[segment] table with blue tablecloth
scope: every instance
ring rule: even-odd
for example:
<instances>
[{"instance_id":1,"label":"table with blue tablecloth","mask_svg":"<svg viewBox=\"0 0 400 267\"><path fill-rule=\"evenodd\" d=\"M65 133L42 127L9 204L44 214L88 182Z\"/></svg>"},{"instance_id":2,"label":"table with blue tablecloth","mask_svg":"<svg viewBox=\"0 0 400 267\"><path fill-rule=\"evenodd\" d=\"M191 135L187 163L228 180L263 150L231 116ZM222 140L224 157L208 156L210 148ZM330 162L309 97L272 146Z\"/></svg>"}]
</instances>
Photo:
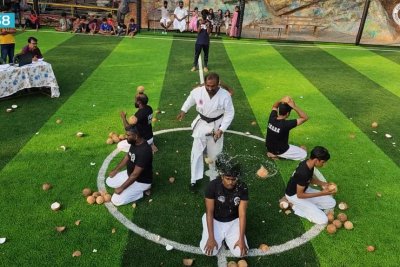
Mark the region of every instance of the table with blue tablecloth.
<instances>
[{"instance_id":1,"label":"table with blue tablecloth","mask_svg":"<svg viewBox=\"0 0 400 267\"><path fill-rule=\"evenodd\" d=\"M44 61L39 61L20 67L16 65L11 65L7 64L3 65L0 65L0 98L9 96L20 91L28 88L47 87L51 88L51 98L59 97L60 93L58 84L52 68L51 64Z\"/></svg>"}]
</instances>

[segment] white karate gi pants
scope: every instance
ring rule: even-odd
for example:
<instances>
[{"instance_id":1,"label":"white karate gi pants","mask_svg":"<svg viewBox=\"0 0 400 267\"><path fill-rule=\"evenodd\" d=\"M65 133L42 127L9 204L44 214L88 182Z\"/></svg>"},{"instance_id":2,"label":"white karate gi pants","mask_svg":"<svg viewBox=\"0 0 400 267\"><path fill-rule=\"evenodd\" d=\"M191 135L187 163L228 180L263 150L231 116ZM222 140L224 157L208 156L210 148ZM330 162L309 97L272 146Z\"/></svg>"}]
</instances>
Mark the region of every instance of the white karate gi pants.
<instances>
[{"instance_id":1,"label":"white karate gi pants","mask_svg":"<svg viewBox=\"0 0 400 267\"><path fill-rule=\"evenodd\" d=\"M303 149L297 146L291 145L289 143L289 149L284 153L276 156L287 159L292 160L297 160L301 161L305 159L307 156L307 152Z\"/></svg>"},{"instance_id":2,"label":"white karate gi pants","mask_svg":"<svg viewBox=\"0 0 400 267\"><path fill-rule=\"evenodd\" d=\"M127 188L120 194L115 193L112 195L111 202L116 206L124 205L135 201L143 197L143 192L151 188L151 184L141 183L136 181ZM121 186L128 178L126 170L124 170L115 175L113 178L108 177L106 180L107 185L112 188L117 188Z\"/></svg>"},{"instance_id":3,"label":"white karate gi pants","mask_svg":"<svg viewBox=\"0 0 400 267\"><path fill-rule=\"evenodd\" d=\"M222 245L222 242L224 239L231 252L235 257L240 257L240 248L238 247L234 248L236 242L239 240L240 232L239 218L229 222L220 222L214 219L214 237L217 243L218 247L213 250L212 256L215 256L218 252ZM208 234L208 230L206 218L206 214L204 214L202 218L202 223L203 227L202 238L200 242L200 247L205 255L205 246L207 242L209 236ZM247 240L245 236L245 243L248 248Z\"/></svg>"}]
</instances>

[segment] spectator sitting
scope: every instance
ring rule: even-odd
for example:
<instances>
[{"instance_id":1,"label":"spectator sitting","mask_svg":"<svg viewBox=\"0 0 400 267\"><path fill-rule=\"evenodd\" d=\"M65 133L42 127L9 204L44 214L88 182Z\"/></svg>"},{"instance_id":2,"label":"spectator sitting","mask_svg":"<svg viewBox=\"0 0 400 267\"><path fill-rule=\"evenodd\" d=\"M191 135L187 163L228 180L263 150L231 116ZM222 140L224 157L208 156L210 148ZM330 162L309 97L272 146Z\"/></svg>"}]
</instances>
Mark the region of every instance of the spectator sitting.
<instances>
[{"instance_id":1,"label":"spectator sitting","mask_svg":"<svg viewBox=\"0 0 400 267\"><path fill-rule=\"evenodd\" d=\"M138 27L133 18L131 18L129 24L127 26L127 36L128 34L131 38L135 36L138 30Z\"/></svg>"},{"instance_id":2,"label":"spectator sitting","mask_svg":"<svg viewBox=\"0 0 400 267\"><path fill-rule=\"evenodd\" d=\"M119 22L116 29L116 35L121 36L123 36L127 34L127 26L121 22Z\"/></svg>"},{"instance_id":3,"label":"spectator sitting","mask_svg":"<svg viewBox=\"0 0 400 267\"><path fill-rule=\"evenodd\" d=\"M39 18L35 10L33 8L31 11L31 15L30 13L29 18L25 18L25 25L23 30L27 29L25 28L28 27L32 27L30 28L38 30L40 26L39 19Z\"/></svg>"},{"instance_id":4,"label":"spectator sitting","mask_svg":"<svg viewBox=\"0 0 400 267\"><path fill-rule=\"evenodd\" d=\"M76 32L77 30L80 26L80 17L78 16L75 18L70 20L74 21L72 23L72 32Z\"/></svg>"},{"instance_id":5,"label":"spectator sitting","mask_svg":"<svg viewBox=\"0 0 400 267\"><path fill-rule=\"evenodd\" d=\"M107 19L105 18L102 19L102 24L100 26L98 33L104 35L112 35L114 33L113 28L112 26L107 23Z\"/></svg>"},{"instance_id":6,"label":"spectator sitting","mask_svg":"<svg viewBox=\"0 0 400 267\"><path fill-rule=\"evenodd\" d=\"M113 30L115 31L115 30L114 28L116 23L115 22L113 19L111 12L110 14L108 14L107 18L107 22L111 27L112 25Z\"/></svg>"},{"instance_id":7,"label":"spectator sitting","mask_svg":"<svg viewBox=\"0 0 400 267\"><path fill-rule=\"evenodd\" d=\"M61 18L59 21L59 26L54 28L56 29L54 30L58 31L63 32L67 31L67 27L68 25L67 21L66 14L67 13L63 12L62 11Z\"/></svg>"},{"instance_id":8,"label":"spectator sitting","mask_svg":"<svg viewBox=\"0 0 400 267\"><path fill-rule=\"evenodd\" d=\"M37 46L38 40L34 37L29 37L28 40L28 45L27 45L22 49L21 54L25 54L30 53L32 56L32 61L37 61L38 59L42 59L43 57L40 50Z\"/></svg>"},{"instance_id":9,"label":"spectator sitting","mask_svg":"<svg viewBox=\"0 0 400 267\"><path fill-rule=\"evenodd\" d=\"M99 29L98 20L99 19L96 18L92 19L89 23L89 27L88 25L90 33L92 35L98 32Z\"/></svg>"}]
</instances>

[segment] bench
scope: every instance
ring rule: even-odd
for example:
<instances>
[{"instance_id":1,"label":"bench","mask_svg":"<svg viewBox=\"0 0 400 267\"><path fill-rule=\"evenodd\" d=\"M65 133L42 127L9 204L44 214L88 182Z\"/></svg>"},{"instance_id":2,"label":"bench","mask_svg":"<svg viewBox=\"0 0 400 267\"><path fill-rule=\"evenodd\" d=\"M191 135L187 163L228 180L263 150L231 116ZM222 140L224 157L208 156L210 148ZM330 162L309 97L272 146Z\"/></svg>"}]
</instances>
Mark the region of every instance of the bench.
<instances>
[{"instance_id":1,"label":"bench","mask_svg":"<svg viewBox=\"0 0 400 267\"><path fill-rule=\"evenodd\" d=\"M320 18L316 17L293 16L292 16L289 16L285 15L280 17L282 22L285 26L285 34L288 35L291 28L297 27L297 30L300 31L300 28L308 27L312 28L314 37L315 36L317 36L318 32L318 30L322 28L326 28L326 25L323 25Z\"/></svg>"},{"instance_id":2,"label":"bench","mask_svg":"<svg viewBox=\"0 0 400 267\"><path fill-rule=\"evenodd\" d=\"M272 24L274 25L263 25L259 26L259 39L261 38L264 31L272 31L276 30L277 32L277 37L280 38L282 33L282 31L287 27L284 25L278 25Z\"/></svg>"}]
</instances>

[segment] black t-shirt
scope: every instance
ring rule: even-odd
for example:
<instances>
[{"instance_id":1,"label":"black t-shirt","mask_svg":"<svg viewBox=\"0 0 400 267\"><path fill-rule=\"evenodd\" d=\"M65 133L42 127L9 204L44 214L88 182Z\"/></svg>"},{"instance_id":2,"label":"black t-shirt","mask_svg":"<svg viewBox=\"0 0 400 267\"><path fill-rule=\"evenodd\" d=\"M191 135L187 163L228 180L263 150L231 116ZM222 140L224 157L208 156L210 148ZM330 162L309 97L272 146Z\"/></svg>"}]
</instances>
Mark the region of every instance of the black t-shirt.
<instances>
[{"instance_id":1,"label":"black t-shirt","mask_svg":"<svg viewBox=\"0 0 400 267\"><path fill-rule=\"evenodd\" d=\"M267 150L275 155L279 155L285 153L289 148L288 140L289 138L289 131L297 126L297 119L289 120L278 120L277 118L278 114L276 110L271 111L269 119L267 128L266 143Z\"/></svg>"},{"instance_id":2,"label":"black t-shirt","mask_svg":"<svg viewBox=\"0 0 400 267\"><path fill-rule=\"evenodd\" d=\"M314 168L310 169L308 168L307 163L306 165L307 160L303 160L305 161L300 162L298 166L292 175L287 185L285 193L289 196L292 196L296 194L297 190L297 185L304 186L305 186L304 190L306 190L308 187L313 176Z\"/></svg>"},{"instance_id":3,"label":"black t-shirt","mask_svg":"<svg viewBox=\"0 0 400 267\"><path fill-rule=\"evenodd\" d=\"M238 181L235 187L231 191L223 186L221 178L217 178L209 183L206 189L205 194L205 198L209 199L213 199L215 201L214 208L214 219L215 219L221 222L228 222L238 218L239 214L238 208L241 200L248 200L248 190L247 186L244 182Z\"/></svg>"},{"instance_id":4,"label":"black t-shirt","mask_svg":"<svg viewBox=\"0 0 400 267\"><path fill-rule=\"evenodd\" d=\"M138 145L131 145L128 153L129 159L127 166L127 171L128 177L132 173L136 165L144 169L136 180L136 181L141 183L152 184L152 167L153 155L151 147L149 146L145 140L142 144Z\"/></svg>"},{"instance_id":5,"label":"black t-shirt","mask_svg":"<svg viewBox=\"0 0 400 267\"><path fill-rule=\"evenodd\" d=\"M152 125L153 110L150 106L146 105L135 113L135 118L136 116L137 120L136 126L138 130L140 135L146 140L153 138Z\"/></svg>"},{"instance_id":6,"label":"black t-shirt","mask_svg":"<svg viewBox=\"0 0 400 267\"><path fill-rule=\"evenodd\" d=\"M207 30L209 26L209 22L207 20L207 22L203 24L204 23L199 23L200 27L200 30L197 37L196 44L201 45L209 45L210 41L210 38L208 33Z\"/></svg>"}]
</instances>

